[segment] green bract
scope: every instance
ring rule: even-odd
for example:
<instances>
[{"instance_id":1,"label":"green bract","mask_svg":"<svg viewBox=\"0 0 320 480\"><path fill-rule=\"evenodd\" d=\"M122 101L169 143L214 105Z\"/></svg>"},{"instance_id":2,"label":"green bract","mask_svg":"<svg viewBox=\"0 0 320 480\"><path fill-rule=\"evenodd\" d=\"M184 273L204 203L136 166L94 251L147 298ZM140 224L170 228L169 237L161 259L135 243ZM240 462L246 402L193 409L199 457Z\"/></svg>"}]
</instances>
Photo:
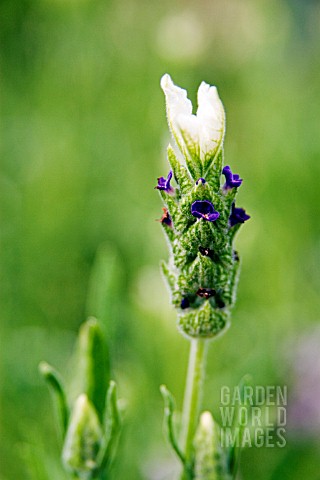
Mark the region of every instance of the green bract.
<instances>
[{"instance_id":1,"label":"green bract","mask_svg":"<svg viewBox=\"0 0 320 480\"><path fill-rule=\"evenodd\" d=\"M43 361L40 365L40 371L48 383L54 395L58 409L62 436L62 455L63 463L67 470L72 473L74 478L86 480L104 479L116 451L120 428L120 420L117 402L116 383L110 379L110 372L107 348L103 333L97 320L90 317L82 326L80 330L76 377L77 381L75 386L77 395L75 400L69 408L64 387L58 373L49 365Z\"/></svg>"},{"instance_id":2,"label":"green bract","mask_svg":"<svg viewBox=\"0 0 320 480\"><path fill-rule=\"evenodd\" d=\"M219 427L216 425L210 412L206 411L201 414L194 441L195 454L194 475L195 480L231 480L232 478L228 471L227 459L226 452L223 451L220 445L219 431Z\"/></svg>"},{"instance_id":3,"label":"green bract","mask_svg":"<svg viewBox=\"0 0 320 480\"><path fill-rule=\"evenodd\" d=\"M197 115L192 114L192 106L185 91L174 85L169 75L165 75L160 82L166 97L168 123L180 152L175 153L173 146L168 146L168 159L178 188L168 190L164 185L164 178L158 187L170 221L161 221L169 243L170 253L169 262L161 265L172 295L172 302L178 313L178 326L182 333L190 337L212 338L218 335L228 327L230 310L234 303L239 265L239 258L232 246L234 235L243 221L231 227L229 218L238 188L221 188L221 179L223 164L223 143L225 128L225 117L224 110L216 89L202 82L198 92L198 108ZM208 221L210 217L204 215L199 217L192 212L199 201L212 207L219 215L217 219Z\"/></svg>"}]
</instances>

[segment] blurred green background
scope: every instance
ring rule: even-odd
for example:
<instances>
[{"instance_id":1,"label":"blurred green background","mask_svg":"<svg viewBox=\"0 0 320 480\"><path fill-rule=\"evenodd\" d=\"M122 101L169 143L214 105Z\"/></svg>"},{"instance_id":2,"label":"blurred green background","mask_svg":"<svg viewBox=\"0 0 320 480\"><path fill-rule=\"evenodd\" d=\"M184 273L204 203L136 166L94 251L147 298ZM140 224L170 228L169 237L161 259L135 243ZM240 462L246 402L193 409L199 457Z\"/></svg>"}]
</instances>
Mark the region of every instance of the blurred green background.
<instances>
[{"instance_id":1,"label":"blurred green background","mask_svg":"<svg viewBox=\"0 0 320 480\"><path fill-rule=\"evenodd\" d=\"M2 0L0 6L2 124L1 129L1 367L0 480L26 479L43 480L66 478L59 461L59 444L50 396L36 368L40 360L46 359L70 377L73 371L70 361L78 328L89 312L87 295L97 250L104 244L111 246L114 276L103 321L110 345L114 375L127 406L118 460L113 469L113 479L170 479L177 463L163 437L162 404L158 385L167 383L181 407L189 343L176 331L175 316L159 271L159 260L167 257L167 247L157 220L161 215L161 203L154 188L156 178L168 172L165 155L169 137L159 79L164 72L170 73L177 84L187 88L194 103L201 80L217 85L227 113L226 160L244 179L238 202L253 217L243 228L236 243L243 263L232 329L211 346L203 407L211 409L219 419L219 398L221 385L236 385L244 373L251 373L256 385L288 385L288 409L297 412L288 423L287 446L283 449L248 448L242 455L241 479L320 479L319 332L317 321L319 284L317 270L319 197L320 117L320 3L315 0L204 0L192 1L118 0Z\"/></svg>"}]
</instances>

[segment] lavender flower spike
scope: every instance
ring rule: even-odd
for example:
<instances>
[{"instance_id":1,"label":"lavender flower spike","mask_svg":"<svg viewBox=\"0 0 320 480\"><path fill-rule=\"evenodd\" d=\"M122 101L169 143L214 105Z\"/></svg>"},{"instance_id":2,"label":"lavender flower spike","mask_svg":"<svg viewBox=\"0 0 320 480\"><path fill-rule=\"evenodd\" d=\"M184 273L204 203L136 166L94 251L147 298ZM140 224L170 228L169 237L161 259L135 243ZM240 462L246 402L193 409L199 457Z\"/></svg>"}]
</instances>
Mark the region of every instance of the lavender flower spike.
<instances>
[{"instance_id":1,"label":"lavender flower spike","mask_svg":"<svg viewBox=\"0 0 320 480\"><path fill-rule=\"evenodd\" d=\"M162 263L162 270L170 290L172 303L176 309L178 317L178 328L187 337L195 339L216 337L228 328L231 309L234 305L239 267L239 259L234 253L233 240L239 228L249 217L243 209L237 209L233 204L242 179L231 171L230 165L223 168L224 153L223 146L225 127L225 116L224 109L216 88L202 82L198 91L198 108L196 113L192 113L192 106L186 91L175 85L169 75L163 75L161 85L165 95L168 125L183 157L176 155L172 146L168 146L168 158L170 173L167 178L158 178L158 186L165 209L160 221L169 244L170 260ZM171 196L167 193L171 178L176 182L175 194ZM222 169L226 179L225 190L221 181Z\"/></svg>"},{"instance_id":2,"label":"lavender flower spike","mask_svg":"<svg viewBox=\"0 0 320 480\"><path fill-rule=\"evenodd\" d=\"M174 192L174 188L170 185L170 181L171 181L173 175L172 170L170 170L168 175L167 178L161 177L158 178L158 185L155 187L156 189L165 191L170 194L173 194Z\"/></svg>"},{"instance_id":3,"label":"lavender flower spike","mask_svg":"<svg viewBox=\"0 0 320 480\"><path fill-rule=\"evenodd\" d=\"M219 218L220 214L220 213L215 210L213 205L210 201L206 200L197 200L192 203L191 210L192 215L196 217L197 218L201 219L201 218L207 221L213 222Z\"/></svg>"},{"instance_id":4,"label":"lavender flower spike","mask_svg":"<svg viewBox=\"0 0 320 480\"><path fill-rule=\"evenodd\" d=\"M238 224L241 224L250 219L250 217L245 211L243 208L239 208L235 207L235 205L233 202L231 212L229 219L229 223L230 227L232 227Z\"/></svg>"},{"instance_id":5,"label":"lavender flower spike","mask_svg":"<svg viewBox=\"0 0 320 480\"><path fill-rule=\"evenodd\" d=\"M223 190L226 191L231 189L235 187L240 187L243 181L238 174L233 174L231 170L230 166L225 166L221 172L225 175L226 181L223 187Z\"/></svg>"}]
</instances>

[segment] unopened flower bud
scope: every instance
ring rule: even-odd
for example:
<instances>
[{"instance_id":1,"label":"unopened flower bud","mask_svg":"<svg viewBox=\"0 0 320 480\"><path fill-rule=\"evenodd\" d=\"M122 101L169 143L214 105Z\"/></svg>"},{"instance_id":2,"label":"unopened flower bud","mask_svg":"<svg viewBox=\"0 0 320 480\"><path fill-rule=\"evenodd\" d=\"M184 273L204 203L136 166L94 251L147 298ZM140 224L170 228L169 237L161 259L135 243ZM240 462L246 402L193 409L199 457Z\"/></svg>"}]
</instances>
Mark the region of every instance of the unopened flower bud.
<instances>
[{"instance_id":1,"label":"unopened flower bud","mask_svg":"<svg viewBox=\"0 0 320 480\"><path fill-rule=\"evenodd\" d=\"M97 414L92 404L88 399L87 395L81 394L77 399L74 405L67 431L62 454L63 461L66 467L70 470L85 478L90 474L98 469L97 458L102 437L102 431Z\"/></svg>"},{"instance_id":2,"label":"unopened flower bud","mask_svg":"<svg viewBox=\"0 0 320 480\"><path fill-rule=\"evenodd\" d=\"M219 436L219 432L211 414L208 410L201 414L199 423L194 440L195 458L194 472L195 474L195 480L225 480L229 479L227 472L226 459L220 445Z\"/></svg>"}]
</instances>

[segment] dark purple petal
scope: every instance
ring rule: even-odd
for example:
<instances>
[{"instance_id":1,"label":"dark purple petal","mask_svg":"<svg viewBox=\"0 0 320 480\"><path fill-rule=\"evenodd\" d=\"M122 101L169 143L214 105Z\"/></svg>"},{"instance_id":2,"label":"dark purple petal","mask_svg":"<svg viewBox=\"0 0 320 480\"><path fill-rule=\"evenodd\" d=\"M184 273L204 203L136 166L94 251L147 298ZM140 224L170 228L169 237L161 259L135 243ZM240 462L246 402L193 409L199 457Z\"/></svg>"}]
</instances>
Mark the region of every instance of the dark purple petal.
<instances>
[{"instance_id":1,"label":"dark purple petal","mask_svg":"<svg viewBox=\"0 0 320 480\"><path fill-rule=\"evenodd\" d=\"M200 181L203 185L206 183L206 180L203 178L201 177L196 181L196 185L199 185Z\"/></svg>"},{"instance_id":2,"label":"dark purple petal","mask_svg":"<svg viewBox=\"0 0 320 480\"><path fill-rule=\"evenodd\" d=\"M158 185L154 188L165 191L170 194L174 193L174 189L170 184L173 174L171 170L170 171L167 177L168 178L160 177L158 179Z\"/></svg>"},{"instance_id":3,"label":"dark purple petal","mask_svg":"<svg viewBox=\"0 0 320 480\"><path fill-rule=\"evenodd\" d=\"M180 308L183 309L189 308L190 304L188 298L183 298L180 305Z\"/></svg>"},{"instance_id":4,"label":"dark purple petal","mask_svg":"<svg viewBox=\"0 0 320 480\"><path fill-rule=\"evenodd\" d=\"M213 205L210 201L206 200L198 200L194 202L193 203L191 207L191 214L197 218L202 218L207 221L208 221L212 222L218 219L220 215L220 213L215 210Z\"/></svg>"},{"instance_id":5,"label":"dark purple petal","mask_svg":"<svg viewBox=\"0 0 320 480\"><path fill-rule=\"evenodd\" d=\"M160 220L161 223L167 225L167 226L172 228L172 220L168 211L166 208L163 208L163 212L164 212Z\"/></svg>"},{"instance_id":6,"label":"dark purple petal","mask_svg":"<svg viewBox=\"0 0 320 480\"><path fill-rule=\"evenodd\" d=\"M238 262L240 259L237 251L234 250L232 256L233 254L233 260Z\"/></svg>"},{"instance_id":7,"label":"dark purple petal","mask_svg":"<svg viewBox=\"0 0 320 480\"><path fill-rule=\"evenodd\" d=\"M235 187L240 187L243 181L238 174L233 174L231 170L230 166L225 166L221 172L225 175L226 181L223 187L223 190L229 190Z\"/></svg>"},{"instance_id":8,"label":"dark purple petal","mask_svg":"<svg viewBox=\"0 0 320 480\"><path fill-rule=\"evenodd\" d=\"M232 205L231 212L229 219L229 223L230 227L233 227L234 225L243 223L249 219L250 217L251 216L247 215L244 209L235 207L235 206L234 202Z\"/></svg>"}]
</instances>

